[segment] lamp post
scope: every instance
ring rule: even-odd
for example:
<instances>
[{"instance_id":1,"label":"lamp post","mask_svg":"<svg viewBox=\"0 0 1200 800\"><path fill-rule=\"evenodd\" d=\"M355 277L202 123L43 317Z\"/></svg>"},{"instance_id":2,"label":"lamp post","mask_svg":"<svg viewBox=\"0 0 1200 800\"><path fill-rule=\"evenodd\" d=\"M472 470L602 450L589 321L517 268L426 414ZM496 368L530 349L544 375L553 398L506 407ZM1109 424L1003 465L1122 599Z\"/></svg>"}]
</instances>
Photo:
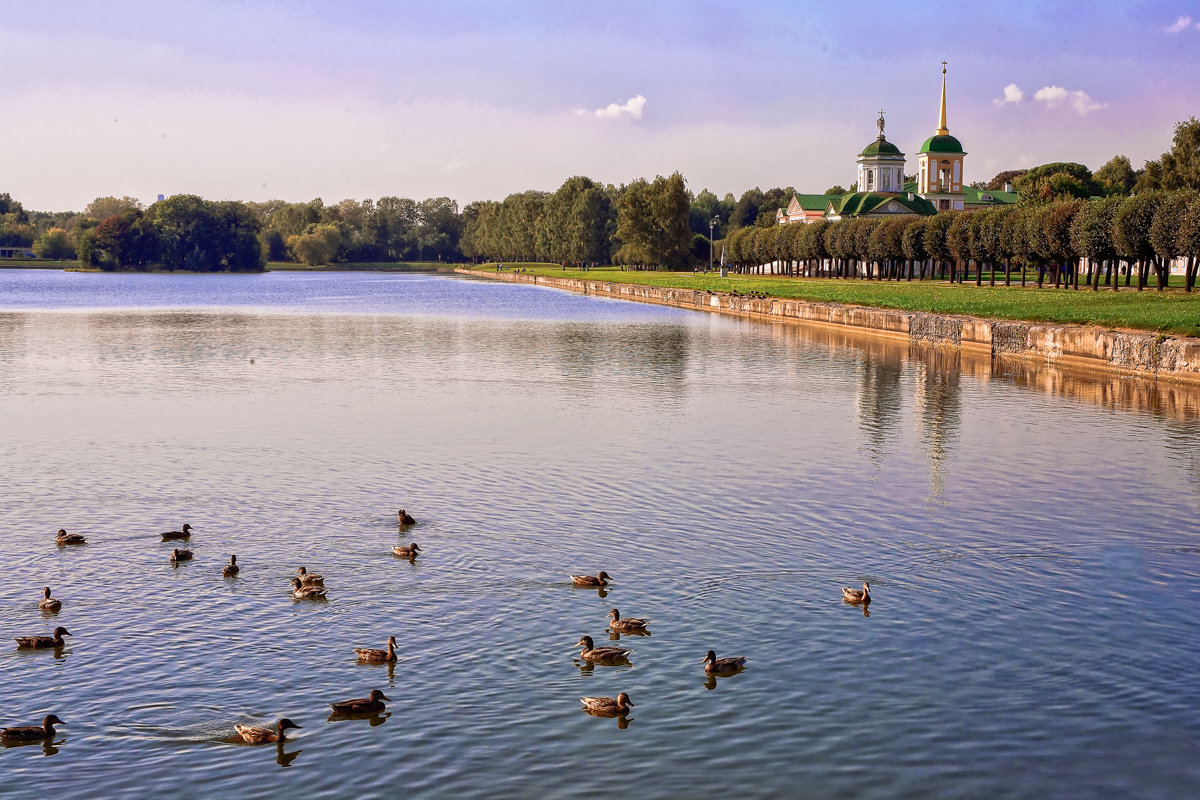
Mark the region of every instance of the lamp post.
<instances>
[{"instance_id":1,"label":"lamp post","mask_svg":"<svg viewBox=\"0 0 1200 800\"><path fill-rule=\"evenodd\" d=\"M713 268L713 242L714 228L720 221L719 217L715 216L709 221L710 231L710 258L708 270L710 273Z\"/></svg>"}]
</instances>

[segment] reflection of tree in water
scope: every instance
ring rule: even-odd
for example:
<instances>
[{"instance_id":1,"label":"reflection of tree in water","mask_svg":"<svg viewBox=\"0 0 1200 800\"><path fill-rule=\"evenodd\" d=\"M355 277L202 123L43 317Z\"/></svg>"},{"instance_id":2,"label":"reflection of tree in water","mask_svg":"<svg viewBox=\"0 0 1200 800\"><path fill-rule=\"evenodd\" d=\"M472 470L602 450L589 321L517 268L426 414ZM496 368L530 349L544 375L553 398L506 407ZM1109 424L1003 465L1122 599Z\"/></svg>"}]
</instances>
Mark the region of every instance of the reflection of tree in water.
<instances>
[{"instance_id":1,"label":"reflection of tree in water","mask_svg":"<svg viewBox=\"0 0 1200 800\"><path fill-rule=\"evenodd\" d=\"M919 362L921 373L917 383L916 398L922 429L922 441L929 450L931 492L934 497L940 497L944 491L947 458L954 445L960 424L961 388L961 358L958 349L932 347L915 349L914 354Z\"/></svg>"},{"instance_id":2,"label":"reflection of tree in water","mask_svg":"<svg viewBox=\"0 0 1200 800\"><path fill-rule=\"evenodd\" d=\"M859 424L867 440L872 457L878 462L886 454L889 444L897 437L900 424L899 418L902 402L901 374L902 362L898 355L868 355L863 362L858 400Z\"/></svg>"},{"instance_id":3,"label":"reflection of tree in water","mask_svg":"<svg viewBox=\"0 0 1200 800\"><path fill-rule=\"evenodd\" d=\"M1200 496L1200 430L1194 422L1182 422L1175 420L1167 420L1164 432L1165 450L1168 458L1183 476L1185 480L1196 494Z\"/></svg>"},{"instance_id":4,"label":"reflection of tree in water","mask_svg":"<svg viewBox=\"0 0 1200 800\"><path fill-rule=\"evenodd\" d=\"M554 355L569 384L582 387L598 377L610 380L634 382L638 386L645 386L653 396L675 403L682 401L690 346L687 327L679 325L651 324L608 326L590 324L566 324L559 327Z\"/></svg>"}]
</instances>

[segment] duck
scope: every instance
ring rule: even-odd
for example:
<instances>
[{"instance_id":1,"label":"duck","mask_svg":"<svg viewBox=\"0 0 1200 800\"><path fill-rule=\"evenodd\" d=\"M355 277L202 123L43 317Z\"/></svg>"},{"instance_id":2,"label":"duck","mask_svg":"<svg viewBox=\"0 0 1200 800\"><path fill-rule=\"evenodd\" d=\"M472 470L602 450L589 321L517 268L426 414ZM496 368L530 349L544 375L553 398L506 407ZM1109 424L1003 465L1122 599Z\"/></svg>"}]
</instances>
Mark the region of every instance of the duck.
<instances>
[{"instance_id":1,"label":"duck","mask_svg":"<svg viewBox=\"0 0 1200 800\"><path fill-rule=\"evenodd\" d=\"M395 650L395 636L389 636L387 640L387 646L386 650L365 648L355 648L354 651L360 661L379 663L387 663L397 661L397 656Z\"/></svg>"},{"instance_id":2,"label":"duck","mask_svg":"<svg viewBox=\"0 0 1200 800\"><path fill-rule=\"evenodd\" d=\"M398 556L410 559L415 559L420 551L419 546L415 543L408 546L397 546L393 547L393 552Z\"/></svg>"},{"instance_id":3,"label":"duck","mask_svg":"<svg viewBox=\"0 0 1200 800\"><path fill-rule=\"evenodd\" d=\"M0 729L0 740L12 742L35 741L53 738L57 734L53 726L66 724L54 714L45 715L42 726L17 726Z\"/></svg>"},{"instance_id":4,"label":"duck","mask_svg":"<svg viewBox=\"0 0 1200 800\"><path fill-rule=\"evenodd\" d=\"M335 714L347 714L376 713L385 710L385 700L391 701L382 691L377 689L371 691L368 697L349 700L329 704L333 710Z\"/></svg>"},{"instance_id":5,"label":"duck","mask_svg":"<svg viewBox=\"0 0 1200 800\"><path fill-rule=\"evenodd\" d=\"M575 645L583 648L579 656L582 660L603 663L618 663L626 660L633 651L629 649L609 646L596 648L592 637L585 635Z\"/></svg>"},{"instance_id":6,"label":"duck","mask_svg":"<svg viewBox=\"0 0 1200 800\"><path fill-rule=\"evenodd\" d=\"M581 697L580 701L583 705L583 709L592 715L611 717L622 716L628 713L629 709L635 707L626 692L620 692L616 698L606 697Z\"/></svg>"},{"instance_id":7,"label":"duck","mask_svg":"<svg viewBox=\"0 0 1200 800\"><path fill-rule=\"evenodd\" d=\"M281 718L274 729L254 727L245 725L235 724L235 729L244 742L252 744L272 743L283 742L286 738L284 731L288 729L302 729L288 718Z\"/></svg>"},{"instance_id":8,"label":"duck","mask_svg":"<svg viewBox=\"0 0 1200 800\"><path fill-rule=\"evenodd\" d=\"M302 584L306 586L324 586L324 580L322 575L314 573L309 573L303 565L297 568L297 575Z\"/></svg>"},{"instance_id":9,"label":"duck","mask_svg":"<svg viewBox=\"0 0 1200 800\"><path fill-rule=\"evenodd\" d=\"M704 670L706 674L715 675L731 675L743 669L748 660L746 657L729 657L717 659L715 651L709 650L706 654L703 660L705 664Z\"/></svg>"},{"instance_id":10,"label":"duck","mask_svg":"<svg viewBox=\"0 0 1200 800\"><path fill-rule=\"evenodd\" d=\"M230 555L230 563L222 568L222 574L226 577L231 577L235 576L240 572L240 568L236 562L236 555Z\"/></svg>"},{"instance_id":11,"label":"duck","mask_svg":"<svg viewBox=\"0 0 1200 800\"><path fill-rule=\"evenodd\" d=\"M162 541L181 540L186 540L190 538L192 527L186 523L182 525L180 530L165 532L161 533Z\"/></svg>"},{"instance_id":12,"label":"duck","mask_svg":"<svg viewBox=\"0 0 1200 800\"><path fill-rule=\"evenodd\" d=\"M603 569L597 576L583 575L569 575L575 586L590 587L602 587L607 586L609 582L613 580Z\"/></svg>"},{"instance_id":13,"label":"duck","mask_svg":"<svg viewBox=\"0 0 1200 800\"><path fill-rule=\"evenodd\" d=\"M174 548L170 556L170 561L174 564L192 559L194 554L190 549L186 549Z\"/></svg>"},{"instance_id":14,"label":"duck","mask_svg":"<svg viewBox=\"0 0 1200 800\"><path fill-rule=\"evenodd\" d=\"M86 538L79 534L69 534L63 529L58 529L56 540L58 546L77 545L81 545L86 543Z\"/></svg>"},{"instance_id":15,"label":"duck","mask_svg":"<svg viewBox=\"0 0 1200 800\"><path fill-rule=\"evenodd\" d=\"M398 510L398 521L400 525L412 525L416 524L416 520L406 512L406 510L402 508Z\"/></svg>"},{"instance_id":16,"label":"duck","mask_svg":"<svg viewBox=\"0 0 1200 800\"><path fill-rule=\"evenodd\" d=\"M648 621L640 618L621 618L618 609L614 608L609 611L609 630L619 633L640 633L648 635L650 633L647 629Z\"/></svg>"},{"instance_id":17,"label":"duck","mask_svg":"<svg viewBox=\"0 0 1200 800\"><path fill-rule=\"evenodd\" d=\"M321 587L313 585L307 586L302 584L300 578L292 578L291 584L293 597L298 600L308 599L309 600L326 600L325 589Z\"/></svg>"},{"instance_id":18,"label":"duck","mask_svg":"<svg viewBox=\"0 0 1200 800\"><path fill-rule=\"evenodd\" d=\"M41 636L19 637L14 638L20 648L55 648L63 646L64 642L62 637L72 635L65 627L59 626L54 629L52 636Z\"/></svg>"},{"instance_id":19,"label":"duck","mask_svg":"<svg viewBox=\"0 0 1200 800\"><path fill-rule=\"evenodd\" d=\"M869 592L870 588L868 582L864 581L862 585L862 590L859 590L847 587L842 588L844 601L853 604L860 604L867 605L872 601Z\"/></svg>"},{"instance_id":20,"label":"duck","mask_svg":"<svg viewBox=\"0 0 1200 800\"><path fill-rule=\"evenodd\" d=\"M43 599L39 603L39 610L56 613L61 609L62 604L60 600L51 597L51 589L45 586L43 593Z\"/></svg>"}]
</instances>

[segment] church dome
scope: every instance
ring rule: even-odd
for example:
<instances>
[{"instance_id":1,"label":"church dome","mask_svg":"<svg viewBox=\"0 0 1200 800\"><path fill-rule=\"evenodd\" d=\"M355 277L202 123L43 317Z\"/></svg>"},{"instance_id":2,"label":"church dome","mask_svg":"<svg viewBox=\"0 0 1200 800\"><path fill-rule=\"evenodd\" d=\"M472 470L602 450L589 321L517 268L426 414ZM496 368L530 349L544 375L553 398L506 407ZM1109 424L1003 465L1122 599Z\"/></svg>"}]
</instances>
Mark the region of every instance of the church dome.
<instances>
[{"instance_id":1,"label":"church dome","mask_svg":"<svg viewBox=\"0 0 1200 800\"><path fill-rule=\"evenodd\" d=\"M948 134L939 134L931 137L924 142L919 151L921 153L961 154L965 154L961 144L958 139Z\"/></svg>"},{"instance_id":2,"label":"church dome","mask_svg":"<svg viewBox=\"0 0 1200 800\"><path fill-rule=\"evenodd\" d=\"M903 155L897 147L881 136L869 144L859 155L863 156L892 155Z\"/></svg>"}]
</instances>

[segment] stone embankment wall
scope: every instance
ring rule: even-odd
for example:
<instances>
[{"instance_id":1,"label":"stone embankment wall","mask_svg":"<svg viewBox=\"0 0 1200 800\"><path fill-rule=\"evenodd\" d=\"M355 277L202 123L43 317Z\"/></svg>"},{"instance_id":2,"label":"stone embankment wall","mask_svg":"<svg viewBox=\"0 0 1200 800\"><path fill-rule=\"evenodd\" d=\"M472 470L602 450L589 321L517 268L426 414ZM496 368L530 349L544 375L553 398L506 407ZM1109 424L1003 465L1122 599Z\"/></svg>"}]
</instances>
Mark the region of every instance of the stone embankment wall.
<instances>
[{"instance_id":1,"label":"stone embankment wall","mask_svg":"<svg viewBox=\"0 0 1200 800\"><path fill-rule=\"evenodd\" d=\"M1069 325L1011 321L814 302L587 280L578 278L460 269L462 273L493 279L521 282L603 296L772 320L790 320L862 330L919 343L927 343L1047 361L1051 363L1102 369L1151 377L1200 383L1200 339Z\"/></svg>"}]
</instances>

